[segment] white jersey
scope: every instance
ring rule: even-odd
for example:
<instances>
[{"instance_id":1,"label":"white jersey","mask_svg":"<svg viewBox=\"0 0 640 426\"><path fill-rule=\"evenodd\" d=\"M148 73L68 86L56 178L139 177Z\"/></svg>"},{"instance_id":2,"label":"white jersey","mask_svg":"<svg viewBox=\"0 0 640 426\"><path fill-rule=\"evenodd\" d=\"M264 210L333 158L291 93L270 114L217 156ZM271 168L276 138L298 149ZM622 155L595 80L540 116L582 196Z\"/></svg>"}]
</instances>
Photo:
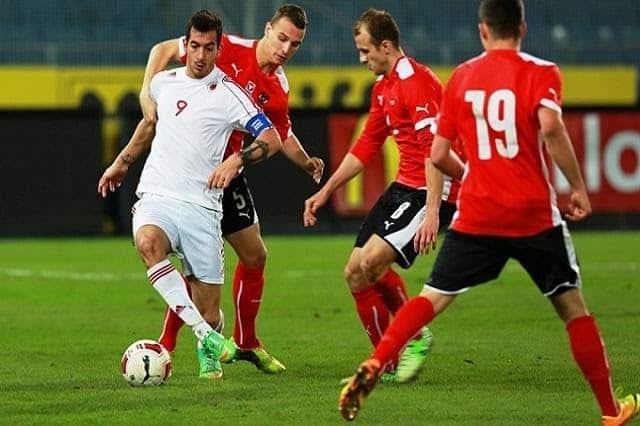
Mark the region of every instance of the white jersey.
<instances>
[{"instance_id":1,"label":"white jersey","mask_svg":"<svg viewBox=\"0 0 640 426\"><path fill-rule=\"evenodd\" d=\"M160 72L153 77L150 88L151 96L158 106L158 120L150 154L144 166L136 192L139 198L145 193L161 195L196 204L207 208L221 211L222 189L207 189L207 180L214 168L221 163L232 130L248 131L255 135L272 126L244 90L217 68L204 78L197 80L186 75L186 67Z\"/></svg>"}]
</instances>

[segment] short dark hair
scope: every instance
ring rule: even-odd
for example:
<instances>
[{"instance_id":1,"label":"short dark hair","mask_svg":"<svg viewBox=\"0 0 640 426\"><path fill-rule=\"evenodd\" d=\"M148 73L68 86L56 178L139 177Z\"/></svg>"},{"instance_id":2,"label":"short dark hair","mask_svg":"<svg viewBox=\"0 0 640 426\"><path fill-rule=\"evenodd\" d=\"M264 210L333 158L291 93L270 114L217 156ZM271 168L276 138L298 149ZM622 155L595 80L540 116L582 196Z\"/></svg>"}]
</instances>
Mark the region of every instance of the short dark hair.
<instances>
[{"instance_id":1,"label":"short dark hair","mask_svg":"<svg viewBox=\"0 0 640 426\"><path fill-rule=\"evenodd\" d=\"M520 27L525 21L525 13L523 0L482 0L479 9L479 19L488 26L493 36L498 39L517 38L521 36L520 31Z\"/></svg>"},{"instance_id":2,"label":"short dark hair","mask_svg":"<svg viewBox=\"0 0 640 426\"><path fill-rule=\"evenodd\" d=\"M400 33L398 25L390 13L384 10L369 8L358 19L355 23L353 29L354 36L359 35L364 25L371 37L371 42L378 47L384 40L389 40L395 48L399 48L400 44Z\"/></svg>"},{"instance_id":3,"label":"short dark hair","mask_svg":"<svg viewBox=\"0 0 640 426\"><path fill-rule=\"evenodd\" d=\"M288 18L297 28L302 30L306 30L308 23L308 19L305 10L301 7L297 5L293 4L284 4L277 9L274 14L270 20L270 23L273 25L282 18Z\"/></svg>"},{"instance_id":4,"label":"short dark hair","mask_svg":"<svg viewBox=\"0 0 640 426\"><path fill-rule=\"evenodd\" d=\"M192 28L200 32L204 33L212 31L216 31L216 42L219 48L223 29L223 23L221 18L214 12L204 9L206 10L201 10L192 15L187 24L185 32L186 40L189 40L190 34Z\"/></svg>"}]
</instances>

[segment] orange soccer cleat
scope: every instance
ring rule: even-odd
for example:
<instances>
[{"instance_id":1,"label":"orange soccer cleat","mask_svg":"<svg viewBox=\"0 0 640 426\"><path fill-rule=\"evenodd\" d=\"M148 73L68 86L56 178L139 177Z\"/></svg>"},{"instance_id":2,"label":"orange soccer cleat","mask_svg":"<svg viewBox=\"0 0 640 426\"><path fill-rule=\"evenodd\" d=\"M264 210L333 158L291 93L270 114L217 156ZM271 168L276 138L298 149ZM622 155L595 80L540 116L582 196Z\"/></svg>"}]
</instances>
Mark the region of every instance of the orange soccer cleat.
<instances>
[{"instance_id":1,"label":"orange soccer cleat","mask_svg":"<svg viewBox=\"0 0 640 426\"><path fill-rule=\"evenodd\" d=\"M380 370L380 362L374 359L369 359L360 364L356 372L342 390L339 397L339 410L342 416L346 420L351 421L355 419L364 400L373 389L379 380Z\"/></svg>"}]
</instances>

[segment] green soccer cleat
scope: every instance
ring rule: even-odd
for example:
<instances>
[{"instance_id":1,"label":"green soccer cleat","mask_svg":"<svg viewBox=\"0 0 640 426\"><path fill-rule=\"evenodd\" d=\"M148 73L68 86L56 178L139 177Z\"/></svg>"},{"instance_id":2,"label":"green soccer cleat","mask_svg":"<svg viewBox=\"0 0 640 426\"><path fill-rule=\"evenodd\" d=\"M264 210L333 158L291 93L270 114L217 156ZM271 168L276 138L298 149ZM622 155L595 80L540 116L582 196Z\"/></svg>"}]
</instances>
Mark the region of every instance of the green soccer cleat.
<instances>
[{"instance_id":1,"label":"green soccer cleat","mask_svg":"<svg viewBox=\"0 0 640 426\"><path fill-rule=\"evenodd\" d=\"M221 378L223 375L223 371L220 360L208 354L201 342L198 342L196 350L199 363L199 378L215 380Z\"/></svg>"},{"instance_id":2,"label":"green soccer cleat","mask_svg":"<svg viewBox=\"0 0 640 426\"><path fill-rule=\"evenodd\" d=\"M285 371L286 367L278 360L266 351L262 346L258 348L249 350L243 350L238 348L234 360L248 361L255 365L258 369L267 374L276 374Z\"/></svg>"},{"instance_id":3,"label":"green soccer cleat","mask_svg":"<svg viewBox=\"0 0 640 426\"><path fill-rule=\"evenodd\" d=\"M200 377L205 378L216 379L222 377L222 368L219 362L233 362L237 349L235 343L224 338L224 336L214 330L207 334L198 345L197 350L198 357L200 364Z\"/></svg>"},{"instance_id":4,"label":"green soccer cleat","mask_svg":"<svg viewBox=\"0 0 640 426\"><path fill-rule=\"evenodd\" d=\"M602 426L620 426L625 425L632 419L638 415L640 411L640 394L630 394L623 398L618 400L619 411L618 416L614 417L602 416Z\"/></svg>"},{"instance_id":5,"label":"green soccer cleat","mask_svg":"<svg viewBox=\"0 0 640 426\"><path fill-rule=\"evenodd\" d=\"M338 408L344 420L353 421L358 414L365 398L369 395L379 380L380 365L378 360L370 359L363 362L359 367L355 374L340 392Z\"/></svg>"},{"instance_id":6,"label":"green soccer cleat","mask_svg":"<svg viewBox=\"0 0 640 426\"><path fill-rule=\"evenodd\" d=\"M413 379L419 372L427 360L427 355L431 348L433 341L433 335L427 327L422 327L421 336L409 342L402 353L396 370L395 379L395 383L405 383Z\"/></svg>"}]
</instances>

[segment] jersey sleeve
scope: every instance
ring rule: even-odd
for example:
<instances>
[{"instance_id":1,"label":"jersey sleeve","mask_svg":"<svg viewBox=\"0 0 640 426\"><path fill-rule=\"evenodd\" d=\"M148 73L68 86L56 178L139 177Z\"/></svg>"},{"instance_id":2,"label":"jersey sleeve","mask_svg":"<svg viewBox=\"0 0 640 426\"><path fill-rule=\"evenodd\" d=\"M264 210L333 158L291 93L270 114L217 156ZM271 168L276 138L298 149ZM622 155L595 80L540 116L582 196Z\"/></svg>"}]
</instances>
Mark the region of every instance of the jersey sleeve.
<instances>
[{"instance_id":1,"label":"jersey sleeve","mask_svg":"<svg viewBox=\"0 0 640 426\"><path fill-rule=\"evenodd\" d=\"M380 97L381 92L379 84L375 84L372 91L369 112L363 131L357 140L350 149L350 153L354 155L366 166L375 156L380 150L386 139L389 134L389 130L386 123Z\"/></svg>"},{"instance_id":2,"label":"jersey sleeve","mask_svg":"<svg viewBox=\"0 0 640 426\"><path fill-rule=\"evenodd\" d=\"M435 122L441 103L443 92L443 88L437 77L425 69L423 72L419 72L410 78L402 81L402 95L405 106L412 120L416 134L417 141L420 145L425 147L425 155L429 158L433 139L433 134L431 129Z\"/></svg>"},{"instance_id":3,"label":"jersey sleeve","mask_svg":"<svg viewBox=\"0 0 640 426\"><path fill-rule=\"evenodd\" d=\"M539 106L544 106L560 113L561 113L562 97L562 89L560 72L558 67L555 64L550 66L539 66L536 80L534 84L532 103L532 106L535 112Z\"/></svg>"},{"instance_id":4,"label":"jersey sleeve","mask_svg":"<svg viewBox=\"0 0 640 426\"><path fill-rule=\"evenodd\" d=\"M457 111L455 102L456 78L457 73L454 72L444 89L439 113L436 120L433 133L441 136L451 141L453 141L457 139L458 134L456 126L456 115Z\"/></svg>"},{"instance_id":5,"label":"jersey sleeve","mask_svg":"<svg viewBox=\"0 0 640 426\"><path fill-rule=\"evenodd\" d=\"M152 100L157 104L158 100L158 96L161 84L161 80L163 77L164 73L160 72L161 73L156 73L152 78L150 85L149 93Z\"/></svg>"},{"instance_id":6,"label":"jersey sleeve","mask_svg":"<svg viewBox=\"0 0 640 426\"><path fill-rule=\"evenodd\" d=\"M238 84L225 75L222 80L222 84L229 91L228 104L228 119L232 127L236 130L247 132L256 137L265 130L274 126L263 112L253 101L250 97Z\"/></svg>"},{"instance_id":7,"label":"jersey sleeve","mask_svg":"<svg viewBox=\"0 0 640 426\"><path fill-rule=\"evenodd\" d=\"M183 64L186 64L187 58L185 43L186 41L186 36L182 35L179 39L178 37L178 49L180 60Z\"/></svg>"},{"instance_id":8,"label":"jersey sleeve","mask_svg":"<svg viewBox=\"0 0 640 426\"><path fill-rule=\"evenodd\" d=\"M287 108L282 114L277 113L273 113L269 114L269 118L270 118L274 126L280 137L283 141L292 134L292 127L290 119Z\"/></svg>"},{"instance_id":9,"label":"jersey sleeve","mask_svg":"<svg viewBox=\"0 0 640 426\"><path fill-rule=\"evenodd\" d=\"M274 91L273 96L277 96L281 99L276 100L274 103L277 107L271 109L267 109L266 112L272 122L282 141L283 141L292 134L292 125L289 112L289 93L283 90L281 91Z\"/></svg>"}]
</instances>

